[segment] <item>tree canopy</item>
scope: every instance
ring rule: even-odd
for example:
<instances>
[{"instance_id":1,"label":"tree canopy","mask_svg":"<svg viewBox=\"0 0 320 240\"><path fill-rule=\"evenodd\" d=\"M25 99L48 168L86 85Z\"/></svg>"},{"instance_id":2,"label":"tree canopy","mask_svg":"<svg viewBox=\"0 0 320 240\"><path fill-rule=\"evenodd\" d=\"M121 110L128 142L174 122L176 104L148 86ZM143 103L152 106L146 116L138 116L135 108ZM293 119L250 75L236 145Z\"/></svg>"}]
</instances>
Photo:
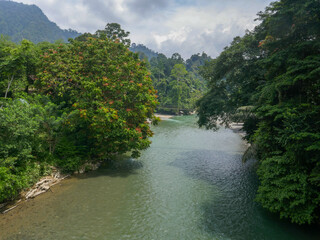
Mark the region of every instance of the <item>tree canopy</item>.
<instances>
[{"instance_id":1,"label":"tree canopy","mask_svg":"<svg viewBox=\"0 0 320 240\"><path fill-rule=\"evenodd\" d=\"M44 42L36 45L26 40L16 44L1 36L0 55L0 171L0 203L16 198L21 190L27 188L42 176L50 172L50 166L54 166L65 172L74 172L84 165L107 160L118 154L129 152L134 157L138 157L141 150L149 146L152 133L149 122L157 123L157 119L153 113L158 103L149 72L144 62L140 61L137 54L131 52L125 44L115 39L87 37L85 41L72 40L68 43L53 43Z\"/></svg>"},{"instance_id":2,"label":"tree canopy","mask_svg":"<svg viewBox=\"0 0 320 240\"><path fill-rule=\"evenodd\" d=\"M217 128L216 120L220 119L227 124L233 121L243 121L251 147L248 152L254 152L260 163L258 171L260 183L256 199L266 208L296 223L312 223L319 222L320 202L320 124L319 90L320 68L319 54L320 44L320 2L311 0L303 1L282 0L269 5L264 12L259 12L258 17L261 22L253 31L249 32L242 38L238 37L215 59L204 67L202 74L209 82L209 92L198 102L199 114L199 125L209 128ZM245 109L248 113L239 118L239 113Z\"/></svg>"},{"instance_id":3,"label":"tree canopy","mask_svg":"<svg viewBox=\"0 0 320 240\"><path fill-rule=\"evenodd\" d=\"M169 59L163 54L159 53L157 57L153 57L150 61L150 69L154 87L158 91L159 103L158 111L163 112L178 113L182 110L187 113L195 109L195 103L206 91L205 81L199 73L199 68L212 58L209 58L204 52L202 55L198 54L191 55L193 56L185 62L179 53L174 53ZM144 60L148 63L148 59Z\"/></svg>"},{"instance_id":4,"label":"tree canopy","mask_svg":"<svg viewBox=\"0 0 320 240\"><path fill-rule=\"evenodd\" d=\"M130 33L131 32L126 31L122 29L120 24L116 23L107 23L107 24L103 30L98 30L93 34L89 33L85 33L77 37L76 38L77 41L85 41L89 38L96 38L103 39L103 40L107 38L112 41L116 42L120 42L125 45L125 46L130 47L131 41L128 37Z\"/></svg>"},{"instance_id":5,"label":"tree canopy","mask_svg":"<svg viewBox=\"0 0 320 240\"><path fill-rule=\"evenodd\" d=\"M40 89L51 98L54 103L64 103L66 110L70 116L70 127L75 127L79 124L89 129L88 138L95 139L96 148L95 152L103 154L116 152L122 153L133 149L134 153L149 146L148 137L152 135L146 118L153 119L153 112L157 103L151 80L143 63L121 43L116 43L108 39L87 38L87 41L73 41L69 46L52 49L42 57L42 63L41 68L45 71L38 73Z\"/></svg>"}]
</instances>

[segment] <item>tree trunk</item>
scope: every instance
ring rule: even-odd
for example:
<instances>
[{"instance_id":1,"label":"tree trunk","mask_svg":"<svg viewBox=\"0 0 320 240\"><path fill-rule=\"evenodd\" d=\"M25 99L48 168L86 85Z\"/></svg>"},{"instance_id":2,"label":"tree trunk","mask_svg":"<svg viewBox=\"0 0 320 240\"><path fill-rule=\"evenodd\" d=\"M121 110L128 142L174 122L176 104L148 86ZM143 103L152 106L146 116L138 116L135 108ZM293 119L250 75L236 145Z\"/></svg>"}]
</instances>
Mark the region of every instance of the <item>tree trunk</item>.
<instances>
[{"instance_id":1,"label":"tree trunk","mask_svg":"<svg viewBox=\"0 0 320 240\"><path fill-rule=\"evenodd\" d=\"M7 90L6 90L4 98L6 99L11 85L13 81L14 77L14 75L12 75L11 78L11 80L9 79Z\"/></svg>"}]
</instances>

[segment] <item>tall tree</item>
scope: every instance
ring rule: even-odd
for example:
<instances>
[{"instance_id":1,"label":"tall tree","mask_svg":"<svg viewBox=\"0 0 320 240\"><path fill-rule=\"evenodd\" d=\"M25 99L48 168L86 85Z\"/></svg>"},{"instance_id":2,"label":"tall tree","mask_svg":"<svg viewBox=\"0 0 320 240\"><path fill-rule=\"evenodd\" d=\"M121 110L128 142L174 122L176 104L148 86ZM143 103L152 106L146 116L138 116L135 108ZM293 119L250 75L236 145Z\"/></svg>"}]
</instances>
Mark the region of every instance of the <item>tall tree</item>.
<instances>
[{"instance_id":1,"label":"tall tree","mask_svg":"<svg viewBox=\"0 0 320 240\"><path fill-rule=\"evenodd\" d=\"M180 110L183 106L182 105L185 99L189 97L187 96L188 92L186 91L188 88L186 83L187 81L187 77L188 73L184 65L182 64L175 64L171 72L171 79L170 84L171 90L169 94L170 95L172 104L173 104L178 107L176 111L179 115Z\"/></svg>"},{"instance_id":2,"label":"tall tree","mask_svg":"<svg viewBox=\"0 0 320 240\"><path fill-rule=\"evenodd\" d=\"M105 28L104 30L97 30L95 34L98 38L102 39L107 37L109 39L115 41L119 41L125 45L129 47L131 43L131 41L128 37L130 33L131 32L126 31L122 29L120 24L116 23L108 23Z\"/></svg>"},{"instance_id":3,"label":"tall tree","mask_svg":"<svg viewBox=\"0 0 320 240\"><path fill-rule=\"evenodd\" d=\"M2 52L3 56L0 59L0 72L3 77L7 79L7 83L3 98L7 98L10 90L14 87L18 89L20 88L24 88L28 89L28 85L34 80L33 76L35 75L35 71L37 60L35 52L35 46L30 42L26 40L23 40L20 45L15 46L15 45L3 48Z\"/></svg>"},{"instance_id":4,"label":"tall tree","mask_svg":"<svg viewBox=\"0 0 320 240\"><path fill-rule=\"evenodd\" d=\"M89 33L85 33L75 38L75 40L80 41L86 41L89 37L98 38L103 40L107 38L115 42L120 42L125 45L125 46L130 47L131 41L128 37L130 33L131 32L126 31L122 29L120 24L116 23L108 23L105 27L105 29L99 30L98 30L93 34Z\"/></svg>"},{"instance_id":5,"label":"tall tree","mask_svg":"<svg viewBox=\"0 0 320 240\"><path fill-rule=\"evenodd\" d=\"M214 60L204 68L203 75L209 82L210 91L198 102L199 112L199 124L211 128L216 128L216 119L221 118L227 123L231 122L237 114L237 110L247 108L251 113L245 115L244 121L245 129L248 134L247 138L251 143L251 152L255 153L260 162L258 172L260 183L256 199L266 208L296 223L311 223L320 222L320 99L319 95L320 83L320 60L319 56L320 42L320 1L309 0L303 1L293 0L282 0L273 3L258 15L261 22L252 32L248 32L243 38L235 38L231 46L226 48L218 58Z\"/></svg>"},{"instance_id":6,"label":"tall tree","mask_svg":"<svg viewBox=\"0 0 320 240\"><path fill-rule=\"evenodd\" d=\"M87 41L72 41L68 47L52 49L42 57L42 71L39 75L39 84L43 92L49 95L54 103L63 103L65 110L69 116L69 122L71 129L76 129L93 141L92 151L96 157L103 158L111 154L132 151L133 156L139 156L139 151L149 146L150 142L149 138L152 134L146 118L155 120L153 112L157 103L154 90L152 86L152 82L144 65L134 53L130 52L124 44L115 42L109 39L88 38Z\"/></svg>"}]
</instances>

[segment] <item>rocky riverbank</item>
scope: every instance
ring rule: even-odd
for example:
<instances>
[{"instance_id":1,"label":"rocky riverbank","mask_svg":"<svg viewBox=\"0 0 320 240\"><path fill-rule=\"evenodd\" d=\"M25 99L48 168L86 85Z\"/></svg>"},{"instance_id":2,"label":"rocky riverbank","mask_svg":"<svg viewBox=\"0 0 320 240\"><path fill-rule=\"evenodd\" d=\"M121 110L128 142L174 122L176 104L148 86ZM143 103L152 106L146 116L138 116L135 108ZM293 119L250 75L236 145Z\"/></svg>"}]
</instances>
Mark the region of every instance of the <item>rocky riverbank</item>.
<instances>
[{"instance_id":1,"label":"rocky riverbank","mask_svg":"<svg viewBox=\"0 0 320 240\"><path fill-rule=\"evenodd\" d=\"M14 201L1 204L0 205L0 213L4 214L14 209L18 206L23 202L36 197L48 191L51 191L51 187L59 183L63 180L71 176L70 174L63 174L57 169L53 167L52 168L52 172L50 175L42 177L41 179L30 188L20 193L20 195L18 199ZM80 169L72 174L82 174L86 172L95 170L99 168L101 164L102 163L98 163L94 164L92 163L88 163L78 168Z\"/></svg>"},{"instance_id":2,"label":"rocky riverbank","mask_svg":"<svg viewBox=\"0 0 320 240\"><path fill-rule=\"evenodd\" d=\"M57 184L64 179L70 176L71 175L66 175L62 174L56 169L54 169L51 175L46 176L41 178L39 181L30 188L20 193L20 197L16 200L11 202L4 203L0 205L0 211L3 215L4 214L14 209L24 201L28 200L29 199L37 197L37 196L50 190L52 186L53 186Z\"/></svg>"}]
</instances>

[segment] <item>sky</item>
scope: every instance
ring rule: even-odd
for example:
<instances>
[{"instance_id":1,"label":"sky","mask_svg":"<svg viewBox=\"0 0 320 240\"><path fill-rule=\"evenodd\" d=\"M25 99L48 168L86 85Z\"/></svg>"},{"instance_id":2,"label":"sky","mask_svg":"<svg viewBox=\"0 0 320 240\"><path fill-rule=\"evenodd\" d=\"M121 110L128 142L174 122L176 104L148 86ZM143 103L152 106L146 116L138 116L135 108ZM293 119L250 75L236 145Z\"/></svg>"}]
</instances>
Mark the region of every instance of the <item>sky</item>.
<instances>
[{"instance_id":1,"label":"sky","mask_svg":"<svg viewBox=\"0 0 320 240\"><path fill-rule=\"evenodd\" d=\"M93 33L99 29L103 29L107 23L115 22L120 24L123 29L130 32L130 38L132 43L143 44L155 51L163 53L169 57L176 52L180 53L185 60L193 54L205 52L212 57L216 57L232 40L235 36L243 36L246 30L252 30L258 22L254 21L258 12L264 10L273 0L44 0L20 0L20 2L27 4L34 4L40 7L50 20L54 22L60 27L64 29L70 28L82 33L87 32Z\"/></svg>"}]
</instances>

